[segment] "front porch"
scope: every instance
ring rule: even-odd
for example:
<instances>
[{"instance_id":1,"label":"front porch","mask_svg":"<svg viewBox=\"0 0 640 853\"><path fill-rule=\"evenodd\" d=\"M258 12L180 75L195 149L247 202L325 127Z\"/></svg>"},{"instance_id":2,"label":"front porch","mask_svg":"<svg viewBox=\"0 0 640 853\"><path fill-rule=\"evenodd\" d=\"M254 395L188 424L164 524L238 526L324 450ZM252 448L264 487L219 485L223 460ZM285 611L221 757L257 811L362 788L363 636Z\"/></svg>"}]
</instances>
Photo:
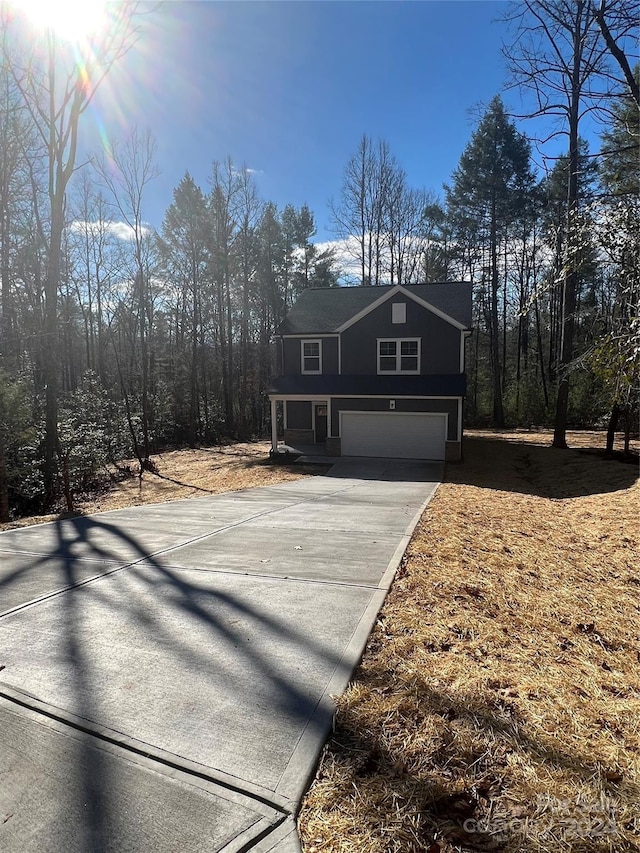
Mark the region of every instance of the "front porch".
<instances>
[{"instance_id":1,"label":"front porch","mask_svg":"<svg viewBox=\"0 0 640 853\"><path fill-rule=\"evenodd\" d=\"M282 453L290 455L297 453L306 456L338 457L340 453L340 439L329 437L329 407L330 401L328 397L312 397L304 400L286 397L270 396L271 418L271 432L272 456ZM279 404L282 408L279 413Z\"/></svg>"},{"instance_id":2,"label":"front porch","mask_svg":"<svg viewBox=\"0 0 640 853\"><path fill-rule=\"evenodd\" d=\"M316 444L292 443L279 442L270 452L270 456L273 461L280 462L292 461L303 464L313 464L330 465L339 460L339 456L330 455L328 450L326 444Z\"/></svg>"}]
</instances>

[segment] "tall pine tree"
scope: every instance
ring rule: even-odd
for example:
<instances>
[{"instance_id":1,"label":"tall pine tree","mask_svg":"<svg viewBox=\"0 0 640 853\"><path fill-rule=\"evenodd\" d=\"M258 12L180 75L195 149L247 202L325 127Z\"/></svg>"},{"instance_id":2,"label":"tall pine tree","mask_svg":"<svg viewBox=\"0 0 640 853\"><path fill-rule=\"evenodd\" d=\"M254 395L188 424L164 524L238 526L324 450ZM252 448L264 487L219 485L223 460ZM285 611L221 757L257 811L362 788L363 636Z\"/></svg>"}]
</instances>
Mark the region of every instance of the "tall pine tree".
<instances>
[{"instance_id":1,"label":"tall pine tree","mask_svg":"<svg viewBox=\"0 0 640 853\"><path fill-rule=\"evenodd\" d=\"M493 402L493 418L495 426L503 427L505 423L503 401L503 368L500 344L500 321L499 310L500 272L503 254L500 250L507 240L525 205L527 194L533 189L534 179L530 166L530 147L528 142L506 115L503 103L499 96L494 96L461 157L459 165L454 171L452 185L445 187L448 211L459 240L469 240L482 248L486 261L483 265L482 283L489 286L487 326L490 343Z\"/></svg>"}]
</instances>

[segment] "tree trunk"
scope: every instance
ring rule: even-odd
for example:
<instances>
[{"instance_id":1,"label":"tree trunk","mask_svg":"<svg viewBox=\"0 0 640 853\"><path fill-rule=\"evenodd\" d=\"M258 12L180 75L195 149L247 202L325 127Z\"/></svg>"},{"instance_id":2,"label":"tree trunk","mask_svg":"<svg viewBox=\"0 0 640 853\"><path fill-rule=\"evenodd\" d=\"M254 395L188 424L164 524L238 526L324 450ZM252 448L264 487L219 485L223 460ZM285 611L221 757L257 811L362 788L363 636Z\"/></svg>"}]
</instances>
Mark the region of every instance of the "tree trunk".
<instances>
[{"instance_id":1,"label":"tree trunk","mask_svg":"<svg viewBox=\"0 0 640 853\"><path fill-rule=\"evenodd\" d=\"M548 410L549 402L549 397L547 387L544 359L544 354L542 338L540 312L537 294L534 301L535 308L536 328L536 335L540 369L542 386L545 404L545 410ZM547 413L545 412L545 417Z\"/></svg>"},{"instance_id":2,"label":"tree trunk","mask_svg":"<svg viewBox=\"0 0 640 853\"><path fill-rule=\"evenodd\" d=\"M498 273L497 250L497 225L496 196L494 190L492 199L491 222L491 232L490 236L491 246L491 344L493 391L493 415L494 425L498 428L504 428L504 415L502 395L501 367L500 362L500 348L498 302Z\"/></svg>"},{"instance_id":3,"label":"tree trunk","mask_svg":"<svg viewBox=\"0 0 640 853\"><path fill-rule=\"evenodd\" d=\"M244 225L245 241L243 247L242 272L242 306L241 329L241 369L239 402L240 406L240 424L242 437L246 440L255 424L250 424L248 390L249 356L249 330L250 292L250 269L247 240L248 230L248 224Z\"/></svg>"},{"instance_id":4,"label":"tree trunk","mask_svg":"<svg viewBox=\"0 0 640 853\"><path fill-rule=\"evenodd\" d=\"M138 274L139 300L138 304L140 331L141 385L141 408L144 459L148 461L150 454L149 429L149 379L148 346L146 323L146 295L145 276L140 262L138 268Z\"/></svg>"},{"instance_id":5,"label":"tree trunk","mask_svg":"<svg viewBox=\"0 0 640 853\"><path fill-rule=\"evenodd\" d=\"M478 374L480 334L476 332L475 336L474 359L474 372L473 395L472 399L473 403L473 416L477 421L478 413L478 396L479 378Z\"/></svg>"},{"instance_id":6,"label":"tree trunk","mask_svg":"<svg viewBox=\"0 0 640 853\"><path fill-rule=\"evenodd\" d=\"M188 428L188 444L191 449L196 448L198 428L198 398L199 394L198 387L198 364L197 329L194 321L194 326L192 330L192 343L191 354L190 377L189 427Z\"/></svg>"},{"instance_id":7,"label":"tree trunk","mask_svg":"<svg viewBox=\"0 0 640 853\"><path fill-rule=\"evenodd\" d=\"M72 490L71 488L69 470L69 456L68 453L61 456L62 481L67 511L71 513L75 511L74 507Z\"/></svg>"},{"instance_id":8,"label":"tree trunk","mask_svg":"<svg viewBox=\"0 0 640 853\"><path fill-rule=\"evenodd\" d=\"M573 345L578 277L577 268L578 238L578 141L581 60L582 50L581 38L582 28L577 24L574 29L574 43L569 112L569 146L567 211L565 245L565 270L563 290L562 317L562 331L559 386L557 398L553 447L567 448L566 435L569 394L569 370L573 357ZM576 22L581 21L584 5L583 0L577 0Z\"/></svg>"},{"instance_id":9,"label":"tree trunk","mask_svg":"<svg viewBox=\"0 0 640 853\"><path fill-rule=\"evenodd\" d=\"M606 455L612 455L613 453L615 438L615 434L619 418L620 410L617 402L613 404L612 410L607 429L606 444Z\"/></svg>"},{"instance_id":10,"label":"tree trunk","mask_svg":"<svg viewBox=\"0 0 640 853\"><path fill-rule=\"evenodd\" d=\"M501 387L503 396L507 386L507 301L508 279L508 262L507 251L508 247L506 239L504 245L504 256L503 261L504 265L503 278L502 311L502 353L501 376Z\"/></svg>"},{"instance_id":11,"label":"tree trunk","mask_svg":"<svg viewBox=\"0 0 640 853\"><path fill-rule=\"evenodd\" d=\"M516 418L519 423L520 420L520 403L521 381L521 355L523 343L523 317L521 313L518 322L517 351L516 362Z\"/></svg>"},{"instance_id":12,"label":"tree trunk","mask_svg":"<svg viewBox=\"0 0 640 853\"><path fill-rule=\"evenodd\" d=\"M623 451L626 458L630 455L630 444L631 422L631 415L629 407L625 407L624 414L624 446Z\"/></svg>"},{"instance_id":13,"label":"tree trunk","mask_svg":"<svg viewBox=\"0 0 640 853\"><path fill-rule=\"evenodd\" d=\"M101 282L99 277L96 273L96 293L97 315L97 368L101 383L103 387L107 387L107 382L105 356L105 349L103 323L103 310L102 303Z\"/></svg>"},{"instance_id":14,"label":"tree trunk","mask_svg":"<svg viewBox=\"0 0 640 853\"><path fill-rule=\"evenodd\" d=\"M62 234L63 202L55 197L52 201L50 243L47 276L45 291L45 311L42 341L43 350L42 361L43 376L45 385L45 431L43 443L43 482L45 506L51 506L55 498L56 491L58 438L58 355L57 314L58 289L60 276L61 242Z\"/></svg>"},{"instance_id":15,"label":"tree trunk","mask_svg":"<svg viewBox=\"0 0 640 853\"><path fill-rule=\"evenodd\" d=\"M226 418L230 435L235 435L234 388L235 381L234 358L233 329L233 316L231 300L231 278L227 259L225 276L226 288L227 335L227 345L228 363L227 370L228 392L225 402L226 404Z\"/></svg>"},{"instance_id":16,"label":"tree trunk","mask_svg":"<svg viewBox=\"0 0 640 853\"><path fill-rule=\"evenodd\" d=\"M13 336L13 329L14 325L10 275L10 250L9 239L10 231L8 189L8 181L3 174L0 190L0 276L1 284L0 307L1 315L0 338L0 352L7 365L9 357L14 355Z\"/></svg>"},{"instance_id":17,"label":"tree trunk","mask_svg":"<svg viewBox=\"0 0 640 853\"><path fill-rule=\"evenodd\" d=\"M199 285L196 259L192 252L191 261L191 284L193 300L192 305L191 330L191 354L190 377L189 429L188 440L189 445L192 449L196 447L199 416L198 357L198 349Z\"/></svg>"},{"instance_id":18,"label":"tree trunk","mask_svg":"<svg viewBox=\"0 0 640 853\"><path fill-rule=\"evenodd\" d=\"M0 440L0 522L6 523L10 520L8 486L8 477L5 451L4 444Z\"/></svg>"}]
</instances>

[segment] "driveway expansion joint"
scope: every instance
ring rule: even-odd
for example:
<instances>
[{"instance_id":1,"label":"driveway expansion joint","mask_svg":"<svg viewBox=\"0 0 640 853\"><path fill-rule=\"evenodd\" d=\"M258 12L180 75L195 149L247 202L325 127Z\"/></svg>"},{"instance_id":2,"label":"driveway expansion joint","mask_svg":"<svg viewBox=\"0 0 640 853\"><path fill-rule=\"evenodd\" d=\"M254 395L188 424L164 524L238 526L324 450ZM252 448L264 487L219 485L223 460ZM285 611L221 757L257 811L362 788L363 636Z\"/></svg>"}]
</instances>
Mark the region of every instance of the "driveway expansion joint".
<instances>
[{"instance_id":1,"label":"driveway expansion joint","mask_svg":"<svg viewBox=\"0 0 640 853\"><path fill-rule=\"evenodd\" d=\"M0 681L0 698L18 707L34 713L88 736L109 747L119 749L146 762L153 763L153 769L171 777L173 770L227 792L249 799L253 804L254 809L258 805L279 813L283 819L293 814L295 806L290 800L239 778L184 758L133 738L125 734L85 719L63 709L57 708L23 691Z\"/></svg>"},{"instance_id":2,"label":"driveway expansion joint","mask_svg":"<svg viewBox=\"0 0 640 853\"><path fill-rule=\"evenodd\" d=\"M32 607L64 593L78 588L120 571L124 568L128 568L131 564L121 565L119 564L112 569L90 577L62 587L30 600L0 613L0 619L15 613Z\"/></svg>"}]
</instances>

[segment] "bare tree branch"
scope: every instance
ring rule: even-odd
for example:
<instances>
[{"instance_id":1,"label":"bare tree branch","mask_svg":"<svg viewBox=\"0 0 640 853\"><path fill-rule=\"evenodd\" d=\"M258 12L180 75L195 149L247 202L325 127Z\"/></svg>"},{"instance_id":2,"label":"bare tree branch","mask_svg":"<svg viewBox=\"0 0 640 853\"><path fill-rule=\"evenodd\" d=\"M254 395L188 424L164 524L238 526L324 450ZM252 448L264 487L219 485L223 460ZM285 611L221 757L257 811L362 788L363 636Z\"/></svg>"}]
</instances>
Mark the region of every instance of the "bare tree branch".
<instances>
[{"instance_id":1,"label":"bare tree branch","mask_svg":"<svg viewBox=\"0 0 640 853\"><path fill-rule=\"evenodd\" d=\"M599 8L595 2L591 3L594 17L599 27L607 47L623 74L624 78L635 101L640 108L640 88L631 68L630 64L624 52L619 46L611 32L607 19L607 14L612 4L607 5L606 0L601 0ZM640 9L638 3L633 3L634 11L629 10L629 18L634 15L636 28L638 23Z\"/></svg>"}]
</instances>

